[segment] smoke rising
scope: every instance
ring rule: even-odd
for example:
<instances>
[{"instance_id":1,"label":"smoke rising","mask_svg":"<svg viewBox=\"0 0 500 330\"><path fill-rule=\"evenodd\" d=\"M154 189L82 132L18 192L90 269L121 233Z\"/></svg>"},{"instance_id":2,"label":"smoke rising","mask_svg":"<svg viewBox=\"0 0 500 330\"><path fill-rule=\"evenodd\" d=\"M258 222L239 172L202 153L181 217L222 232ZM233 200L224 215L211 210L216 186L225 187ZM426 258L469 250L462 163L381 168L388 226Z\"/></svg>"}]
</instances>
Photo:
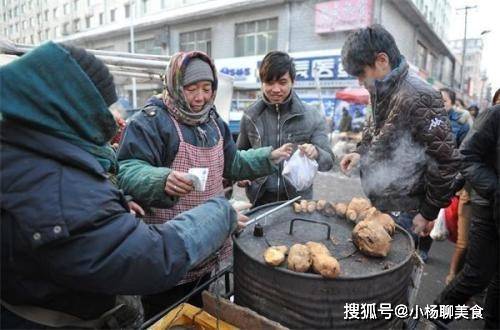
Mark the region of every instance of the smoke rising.
<instances>
[{"instance_id":1,"label":"smoke rising","mask_svg":"<svg viewBox=\"0 0 500 330\"><path fill-rule=\"evenodd\" d=\"M388 196L393 196L397 194L404 196L415 190L419 182L423 182L423 177L428 159L423 146L413 140L409 132L405 132L400 138L393 139L387 146L376 145L374 149L384 148L384 150L377 150L376 154L371 150L368 154L364 156L362 162L363 180L363 189L367 195ZM382 154L385 158L380 158Z\"/></svg>"}]
</instances>

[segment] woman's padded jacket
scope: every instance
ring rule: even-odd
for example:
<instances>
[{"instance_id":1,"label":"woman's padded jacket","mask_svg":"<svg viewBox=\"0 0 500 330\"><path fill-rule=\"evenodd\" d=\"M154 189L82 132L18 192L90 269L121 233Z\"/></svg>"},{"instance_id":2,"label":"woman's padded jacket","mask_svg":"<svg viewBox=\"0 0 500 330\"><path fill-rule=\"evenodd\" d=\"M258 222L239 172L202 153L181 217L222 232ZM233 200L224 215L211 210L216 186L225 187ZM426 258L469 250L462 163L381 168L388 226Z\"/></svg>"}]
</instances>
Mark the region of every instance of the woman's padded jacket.
<instances>
[{"instance_id":1,"label":"woman's padded jacket","mask_svg":"<svg viewBox=\"0 0 500 330\"><path fill-rule=\"evenodd\" d=\"M130 195L144 207L168 208L173 206L179 199L165 194L165 188L166 180L171 171L170 167L178 151L180 140L173 120L165 106L160 99L153 97L141 111L133 116L126 128L118 153L118 158L120 169L118 176L119 184L126 194ZM223 138L224 164L223 177L232 180L255 179L275 172L277 168L270 160L271 147L245 151L238 151L231 135L228 125L212 110L211 120L197 127L179 124L185 142L200 147L211 147L217 144L220 138L219 130ZM199 133L201 128L204 132L205 138Z\"/></svg>"}]
</instances>

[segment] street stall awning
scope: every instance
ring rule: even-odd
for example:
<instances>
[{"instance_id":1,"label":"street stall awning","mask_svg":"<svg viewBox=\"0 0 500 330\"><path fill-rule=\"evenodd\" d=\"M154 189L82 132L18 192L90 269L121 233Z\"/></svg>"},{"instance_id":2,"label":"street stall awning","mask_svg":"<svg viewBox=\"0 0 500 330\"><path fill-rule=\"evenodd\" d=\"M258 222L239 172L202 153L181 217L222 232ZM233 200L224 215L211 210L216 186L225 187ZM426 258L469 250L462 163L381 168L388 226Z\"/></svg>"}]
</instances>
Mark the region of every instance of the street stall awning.
<instances>
[{"instance_id":1,"label":"street stall awning","mask_svg":"<svg viewBox=\"0 0 500 330\"><path fill-rule=\"evenodd\" d=\"M366 89L362 88L346 88L342 90L337 92L336 93L336 97L337 99L353 103L364 104L368 104L370 99L369 93Z\"/></svg>"}]
</instances>

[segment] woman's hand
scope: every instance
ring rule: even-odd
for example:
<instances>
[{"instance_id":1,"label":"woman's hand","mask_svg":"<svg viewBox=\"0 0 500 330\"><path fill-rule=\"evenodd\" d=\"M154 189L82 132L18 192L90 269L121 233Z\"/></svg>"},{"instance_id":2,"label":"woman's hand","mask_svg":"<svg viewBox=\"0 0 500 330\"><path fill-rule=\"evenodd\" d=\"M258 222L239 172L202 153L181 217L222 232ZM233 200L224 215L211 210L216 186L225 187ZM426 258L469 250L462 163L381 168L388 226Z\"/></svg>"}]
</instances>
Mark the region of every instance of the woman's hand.
<instances>
[{"instance_id":1,"label":"woman's hand","mask_svg":"<svg viewBox=\"0 0 500 330\"><path fill-rule=\"evenodd\" d=\"M270 159L274 164L277 164L284 160L288 159L291 155L293 152L293 144L291 143L287 143L282 146L281 147L276 149L271 152Z\"/></svg>"},{"instance_id":2,"label":"woman's hand","mask_svg":"<svg viewBox=\"0 0 500 330\"><path fill-rule=\"evenodd\" d=\"M130 213L137 216L137 215L141 217L145 216L145 212L141 206L135 202L133 201L129 201L128 204L129 210L130 208Z\"/></svg>"},{"instance_id":3,"label":"woman's hand","mask_svg":"<svg viewBox=\"0 0 500 330\"><path fill-rule=\"evenodd\" d=\"M182 197L188 194L194 190L194 186L191 180L186 177L186 173L181 172L172 170L168 176L166 181L165 188L166 193L171 196Z\"/></svg>"},{"instance_id":4,"label":"woman's hand","mask_svg":"<svg viewBox=\"0 0 500 330\"><path fill-rule=\"evenodd\" d=\"M244 227L246 222L250 220L249 219L248 217L244 215L239 212L238 213L237 219L238 223L238 230L242 230Z\"/></svg>"}]
</instances>

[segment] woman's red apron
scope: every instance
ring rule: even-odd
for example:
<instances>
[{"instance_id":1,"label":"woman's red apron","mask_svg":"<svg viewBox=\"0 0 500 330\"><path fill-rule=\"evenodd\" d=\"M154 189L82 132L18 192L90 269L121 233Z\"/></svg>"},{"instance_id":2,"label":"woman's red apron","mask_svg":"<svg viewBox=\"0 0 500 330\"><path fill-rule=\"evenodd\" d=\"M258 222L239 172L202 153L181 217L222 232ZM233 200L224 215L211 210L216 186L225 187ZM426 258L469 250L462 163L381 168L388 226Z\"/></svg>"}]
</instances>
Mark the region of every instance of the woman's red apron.
<instances>
[{"instance_id":1,"label":"woman's red apron","mask_svg":"<svg viewBox=\"0 0 500 330\"><path fill-rule=\"evenodd\" d=\"M144 217L144 221L149 224L161 224L166 222L183 212L191 209L203 203L211 198L222 194L223 188L223 177L224 161L223 138L219 128L216 122L212 120L218 130L219 140L215 146L211 147L200 147L194 146L185 142L179 124L175 119L171 117L175 125L180 141L178 151L172 164L171 169L177 171L187 173L189 169L195 167L208 168L208 176L204 192L194 191L185 196L180 198L178 202L174 207L167 209L162 209L154 208ZM204 275L212 271L216 264L217 260L214 258L191 270L187 274L178 284L181 284L195 281ZM232 252L231 247L231 241L229 238L219 251L218 262L230 256Z\"/></svg>"}]
</instances>

